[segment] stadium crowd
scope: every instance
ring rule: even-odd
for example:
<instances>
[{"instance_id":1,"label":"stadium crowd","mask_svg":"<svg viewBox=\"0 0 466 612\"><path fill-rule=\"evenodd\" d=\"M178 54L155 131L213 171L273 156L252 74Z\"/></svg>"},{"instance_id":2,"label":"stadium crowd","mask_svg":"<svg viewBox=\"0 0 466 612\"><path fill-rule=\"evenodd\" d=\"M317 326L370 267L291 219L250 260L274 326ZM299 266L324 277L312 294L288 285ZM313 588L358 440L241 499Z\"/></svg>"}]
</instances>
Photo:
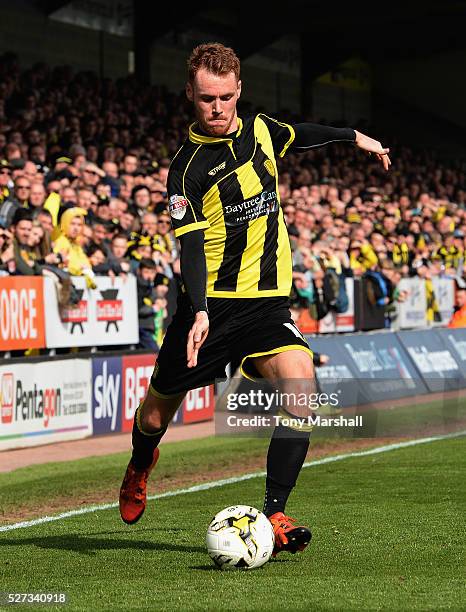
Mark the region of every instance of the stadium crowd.
<instances>
[{"instance_id":1,"label":"stadium crowd","mask_svg":"<svg viewBox=\"0 0 466 612\"><path fill-rule=\"evenodd\" d=\"M69 308L76 300L70 275L83 275L89 287L95 287L95 275L137 275L141 347L156 349L171 314L180 278L178 246L170 230L166 183L170 161L185 137L193 114L184 94L174 95L159 87L144 87L129 78L113 81L88 73L73 74L68 67L51 68L42 63L22 72L14 55L0 57L0 274L50 275L56 279L61 307ZM296 318L305 309L317 320L330 311L344 312L347 307L344 278L350 276L366 278L369 300L387 311L387 321L395 301L405 299L397 286L403 276L419 276L427 281L430 320L437 316L431 279L435 274L453 277L461 288L466 274L466 211L465 162L438 160L434 153L397 146L388 138L393 164L387 175L377 161L342 143L279 159L280 182L279 191L293 251L293 288L291 298ZM300 119L284 112L281 119L292 123ZM242 113L251 113L253 109L243 104Z\"/></svg>"}]
</instances>

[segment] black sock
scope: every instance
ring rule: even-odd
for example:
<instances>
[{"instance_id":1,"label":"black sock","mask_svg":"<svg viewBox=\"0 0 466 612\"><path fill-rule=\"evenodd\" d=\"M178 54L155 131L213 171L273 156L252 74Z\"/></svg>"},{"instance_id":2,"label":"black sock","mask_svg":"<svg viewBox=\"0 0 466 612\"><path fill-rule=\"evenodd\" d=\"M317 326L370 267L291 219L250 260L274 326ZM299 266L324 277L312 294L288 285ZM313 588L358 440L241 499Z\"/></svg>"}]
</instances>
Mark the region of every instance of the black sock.
<instances>
[{"instance_id":1,"label":"black sock","mask_svg":"<svg viewBox=\"0 0 466 612\"><path fill-rule=\"evenodd\" d=\"M163 436L167 430L167 426L153 433L146 433L142 431L138 422L138 413L141 407L138 407L135 414L132 432L132 444L133 448L131 460L136 469L140 470L148 468L152 464L154 450L158 445Z\"/></svg>"},{"instance_id":2,"label":"black sock","mask_svg":"<svg viewBox=\"0 0 466 612\"><path fill-rule=\"evenodd\" d=\"M263 511L268 517L277 512L284 512L288 498L294 486L306 456L309 445L310 432L298 432L280 424L275 427L269 446L267 458L267 471L265 499Z\"/></svg>"}]
</instances>

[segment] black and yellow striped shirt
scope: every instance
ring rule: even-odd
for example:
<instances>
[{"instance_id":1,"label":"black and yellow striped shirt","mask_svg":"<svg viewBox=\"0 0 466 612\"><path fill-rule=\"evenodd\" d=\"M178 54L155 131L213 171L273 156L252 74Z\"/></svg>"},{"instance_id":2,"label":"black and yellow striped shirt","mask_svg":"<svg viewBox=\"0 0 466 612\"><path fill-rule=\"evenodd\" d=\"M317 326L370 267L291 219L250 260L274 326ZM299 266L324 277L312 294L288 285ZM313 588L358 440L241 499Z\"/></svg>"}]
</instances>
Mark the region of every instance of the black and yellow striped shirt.
<instances>
[{"instance_id":1,"label":"black and yellow striped shirt","mask_svg":"<svg viewBox=\"0 0 466 612\"><path fill-rule=\"evenodd\" d=\"M254 297L289 296L292 277L291 249L278 193L278 175L275 155L282 157L296 136L291 125L279 122L263 114L243 120L238 118L238 130L225 136L213 137L201 134L197 124L190 125L188 138L176 155L171 165L168 178L169 207L176 238L198 229L205 230L205 252L208 276L206 296L239 298Z\"/></svg>"}]
</instances>

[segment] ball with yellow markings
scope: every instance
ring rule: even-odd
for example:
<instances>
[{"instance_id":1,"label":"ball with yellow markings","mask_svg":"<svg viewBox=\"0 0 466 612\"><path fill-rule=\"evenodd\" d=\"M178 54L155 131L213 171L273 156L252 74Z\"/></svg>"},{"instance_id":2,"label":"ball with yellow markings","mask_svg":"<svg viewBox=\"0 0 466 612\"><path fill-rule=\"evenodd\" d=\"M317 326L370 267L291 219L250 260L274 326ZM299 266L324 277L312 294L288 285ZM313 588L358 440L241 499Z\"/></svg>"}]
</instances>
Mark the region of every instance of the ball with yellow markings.
<instances>
[{"instance_id":1,"label":"ball with yellow markings","mask_svg":"<svg viewBox=\"0 0 466 612\"><path fill-rule=\"evenodd\" d=\"M255 569L266 563L271 557L274 546L274 535L272 525L264 514L254 507L243 505L239 505L226 508L219 512L212 520L207 531L206 542L208 553L215 564L222 570L233 569Z\"/></svg>"}]
</instances>

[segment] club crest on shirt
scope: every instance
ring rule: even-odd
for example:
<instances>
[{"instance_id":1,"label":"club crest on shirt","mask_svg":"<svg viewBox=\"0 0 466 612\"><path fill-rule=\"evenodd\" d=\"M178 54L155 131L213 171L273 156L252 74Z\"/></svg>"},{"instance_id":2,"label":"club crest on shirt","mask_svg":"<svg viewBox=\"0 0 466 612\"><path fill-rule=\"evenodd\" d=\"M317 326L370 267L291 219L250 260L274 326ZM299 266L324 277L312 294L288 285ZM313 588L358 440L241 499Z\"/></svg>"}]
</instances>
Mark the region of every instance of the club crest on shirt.
<instances>
[{"instance_id":1,"label":"club crest on shirt","mask_svg":"<svg viewBox=\"0 0 466 612\"><path fill-rule=\"evenodd\" d=\"M264 165L268 173L273 177L275 176L275 168L273 163L270 159L266 159L264 162Z\"/></svg>"},{"instance_id":2,"label":"club crest on shirt","mask_svg":"<svg viewBox=\"0 0 466 612\"><path fill-rule=\"evenodd\" d=\"M174 219L181 220L185 215L187 208L188 204L188 200L183 196L175 194L170 197L169 202L169 210L170 214Z\"/></svg>"}]
</instances>

